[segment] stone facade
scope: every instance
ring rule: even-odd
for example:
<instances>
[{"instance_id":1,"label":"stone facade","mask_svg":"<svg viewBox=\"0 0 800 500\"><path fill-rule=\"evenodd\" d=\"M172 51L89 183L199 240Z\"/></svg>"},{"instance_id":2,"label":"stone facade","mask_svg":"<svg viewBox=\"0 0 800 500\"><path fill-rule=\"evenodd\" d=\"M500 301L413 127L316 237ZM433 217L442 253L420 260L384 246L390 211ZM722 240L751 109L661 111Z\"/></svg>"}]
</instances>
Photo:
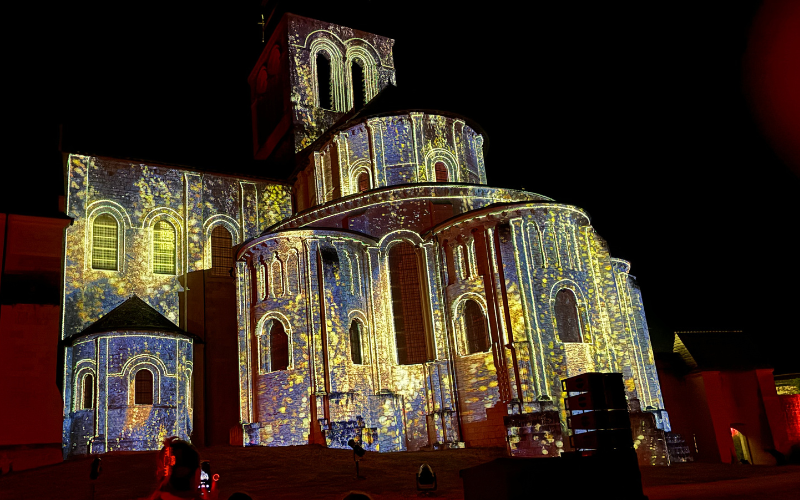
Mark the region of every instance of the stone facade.
<instances>
[{"instance_id":1,"label":"stone facade","mask_svg":"<svg viewBox=\"0 0 800 500\"><path fill-rule=\"evenodd\" d=\"M133 293L174 324L186 328L187 275L215 266L210 233L219 224L229 231L234 248L237 326L238 360L239 422L231 432L238 444L276 446L318 443L342 449L354 437L369 451L393 451L466 446L508 446L536 455L557 455L564 447L561 379L587 371L622 372L628 398L648 411L664 411L640 294L627 262L613 258L583 210L531 192L487 187L482 136L466 118L422 110L372 113L360 111L359 91L367 101L395 82L391 39L287 14L269 40L250 77L255 158L291 157L294 169L285 184L190 171L180 168L77 155L68 157L68 213L76 222L67 230L63 337L77 339L68 349L70 390L78 392L80 370L93 365L98 380L122 379L98 387L98 407L115 422L127 421L125 429L88 425L92 417L68 402L65 406L65 446L80 454L84 442L104 442L90 451L152 448L165 433L188 433L191 412L180 391L194 365L188 354L174 356L195 341L189 333L150 337L139 331L86 333ZM174 396L169 412L131 405L124 358L146 355L162 361L164 379L183 372L158 387ZM174 272L154 272L157 231L174 230ZM101 215L104 227L117 227L115 261L98 270L94 260L103 243L94 236Z\"/></svg>"}]
</instances>

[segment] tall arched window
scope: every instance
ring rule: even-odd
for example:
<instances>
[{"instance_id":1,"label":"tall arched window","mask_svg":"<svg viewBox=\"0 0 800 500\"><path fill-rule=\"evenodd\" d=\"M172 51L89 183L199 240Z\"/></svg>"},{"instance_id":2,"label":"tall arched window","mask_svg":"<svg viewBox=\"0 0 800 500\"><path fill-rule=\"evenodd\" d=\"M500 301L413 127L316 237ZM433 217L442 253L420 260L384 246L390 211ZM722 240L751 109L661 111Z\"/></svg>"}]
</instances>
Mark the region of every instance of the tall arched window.
<instances>
[{"instance_id":1,"label":"tall arched window","mask_svg":"<svg viewBox=\"0 0 800 500\"><path fill-rule=\"evenodd\" d=\"M572 291L568 289L562 289L557 293L555 303L555 310L556 326L559 338L563 342L581 342L581 327L576 297Z\"/></svg>"},{"instance_id":2,"label":"tall arched window","mask_svg":"<svg viewBox=\"0 0 800 500\"><path fill-rule=\"evenodd\" d=\"M148 369L140 369L135 376L135 404L149 405L153 405L153 375Z\"/></svg>"},{"instance_id":3,"label":"tall arched window","mask_svg":"<svg viewBox=\"0 0 800 500\"><path fill-rule=\"evenodd\" d=\"M404 242L393 245L389 252L389 265L392 303L398 360L399 364L413 364L422 363L428 360L425 330L422 314L422 304L416 254L412 245Z\"/></svg>"},{"instance_id":4,"label":"tall arched window","mask_svg":"<svg viewBox=\"0 0 800 500\"><path fill-rule=\"evenodd\" d=\"M82 409L93 409L94 393L94 389L93 376L90 374L86 374L83 379L82 390Z\"/></svg>"},{"instance_id":5,"label":"tall arched window","mask_svg":"<svg viewBox=\"0 0 800 500\"><path fill-rule=\"evenodd\" d=\"M367 191L370 189L370 185L369 176L367 172L363 172L357 176L358 193L362 193Z\"/></svg>"},{"instance_id":6,"label":"tall arched window","mask_svg":"<svg viewBox=\"0 0 800 500\"><path fill-rule=\"evenodd\" d=\"M270 332L270 367L271 371L285 370L288 369L289 361L288 337L285 331L283 324L277 320L273 320Z\"/></svg>"},{"instance_id":7,"label":"tall arched window","mask_svg":"<svg viewBox=\"0 0 800 500\"><path fill-rule=\"evenodd\" d=\"M118 270L118 225L116 219L108 214L102 214L94 218L92 236L92 269Z\"/></svg>"},{"instance_id":8,"label":"tall arched window","mask_svg":"<svg viewBox=\"0 0 800 500\"><path fill-rule=\"evenodd\" d=\"M448 172L446 167L443 162L440 161L435 163L435 174L436 182L448 182Z\"/></svg>"},{"instance_id":9,"label":"tall arched window","mask_svg":"<svg viewBox=\"0 0 800 500\"><path fill-rule=\"evenodd\" d=\"M330 110L333 108L331 96L332 91L331 78L331 63L329 59L330 56L324 51L318 51L316 57L317 85L319 101L319 107Z\"/></svg>"},{"instance_id":10,"label":"tall arched window","mask_svg":"<svg viewBox=\"0 0 800 500\"><path fill-rule=\"evenodd\" d=\"M355 109L362 106L366 103L366 90L364 70L362 62L354 58L351 63L351 76L353 96L353 105Z\"/></svg>"},{"instance_id":11,"label":"tall arched window","mask_svg":"<svg viewBox=\"0 0 800 500\"><path fill-rule=\"evenodd\" d=\"M232 235L222 226L217 226L213 229L211 237L212 257L212 275L217 276L229 276L233 266L232 243Z\"/></svg>"},{"instance_id":12,"label":"tall arched window","mask_svg":"<svg viewBox=\"0 0 800 500\"><path fill-rule=\"evenodd\" d=\"M489 346L489 338L485 315L479 305L474 300L467 300L464 307L464 325L467 347L467 353L469 354L488 351Z\"/></svg>"},{"instance_id":13,"label":"tall arched window","mask_svg":"<svg viewBox=\"0 0 800 500\"><path fill-rule=\"evenodd\" d=\"M360 322L356 320L353 320L350 327L349 333L350 339L351 359L354 364L362 364L362 338L363 328Z\"/></svg>"},{"instance_id":14,"label":"tall arched window","mask_svg":"<svg viewBox=\"0 0 800 500\"><path fill-rule=\"evenodd\" d=\"M158 221L153 228L153 272L157 274L170 274L174 275L176 272L176 230L168 221Z\"/></svg>"}]
</instances>

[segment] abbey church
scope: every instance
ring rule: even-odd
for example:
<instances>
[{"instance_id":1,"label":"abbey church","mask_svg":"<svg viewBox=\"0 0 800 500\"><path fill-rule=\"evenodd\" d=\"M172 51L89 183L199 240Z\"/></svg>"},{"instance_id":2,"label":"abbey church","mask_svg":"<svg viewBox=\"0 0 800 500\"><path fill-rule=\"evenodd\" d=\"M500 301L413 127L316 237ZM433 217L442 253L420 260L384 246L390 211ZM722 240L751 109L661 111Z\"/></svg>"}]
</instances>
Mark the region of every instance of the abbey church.
<instances>
[{"instance_id":1,"label":"abbey church","mask_svg":"<svg viewBox=\"0 0 800 500\"><path fill-rule=\"evenodd\" d=\"M286 13L268 38L250 77L254 158L288 167L282 179L249 177L83 154L67 156L65 212L74 222L66 229L62 313L64 457L116 450L157 450L166 436L176 435L206 445L273 446L316 444L346 449L348 439L359 439L366 450L383 452L498 445L525 456L556 456L568 447L561 379L585 372L622 372L630 408L654 415L660 429L669 430L640 293L627 262L613 257L584 210L532 192L487 186L482 129L466 117L419 108L390 109L396 92L392 39Z\"/></svg>"}]
</instances>

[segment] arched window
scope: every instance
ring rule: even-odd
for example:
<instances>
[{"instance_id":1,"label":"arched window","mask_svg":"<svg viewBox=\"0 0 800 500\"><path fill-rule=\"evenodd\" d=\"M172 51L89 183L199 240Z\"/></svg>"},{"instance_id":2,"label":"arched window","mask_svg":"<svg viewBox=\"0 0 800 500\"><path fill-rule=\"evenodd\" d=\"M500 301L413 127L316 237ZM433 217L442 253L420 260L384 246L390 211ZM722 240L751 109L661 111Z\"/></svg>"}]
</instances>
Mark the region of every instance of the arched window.
<instances>
[{"instance_id":1,"label":"arched window","mask_svg":"<svg viewBox=\"0 0 800 500\"><path fill-rule=\"evenodd\" d=\"M351 63L351 76L353 96L353 104L354 108L362 106L366 103L366 90L364 70L362 62L354 58Z\"/></svg>"},{"instance_id":2,"label":"arched window","mask_svg":"<svg viewBox=\"0 0 800 500\"><path fill-rule=\"evenodd\" d=\"M232 243L232 236L223 226L219 225L213 228L211 237L212 261L212 275L217 276L229 276L233 266Z\"/></svg>"},{"instance_id":3,"label":"arched window","mask_svg":"<svg viewBox=\"0 0 800 500\"><path fill-rule=\"evenodd\" d=\"M153 405L153 375L148 369L140 369L135 376L135 404L149 405Z\"/></svg>"},{"instance_id":4,"label":"arched window","mask_svg":"<svg viewBox=\"0 0 800 500\"><path fill-rule=\"evenodd\" d=\"M318 51L316 57L317 83L319 102L319 107L330 110L333 108L331 96L332 89L331 80L331 63L329 59L330 56L324 51Z\"/></svg>"},{"instance_id":5,"label":"arched window","mask_svg":"<svg viewBox=\"0 0 800 500\"><path fill-rule=\"evenodd\" d=\"M92 236L92 269L117 270L118 266L117 258L118 254L118 225L116 219L108 214L102 214L94 218Z\"/></svg>"},{"instance_id":6,"label":"arched window","mask_svg":"<svg viewBox=\"0 0 800 500\"><path fill-rule=\"evenodd\" d=\"M93 389L94 389L93 376L90 374L86 374L83 379L82 394L82 409L92 409L93 407L94 396Z\"/></svg>"},{"instance_id":7,"label":"arched window","mask_svg":"<svg viewBox=\"0 0 800 500\"><path fill-rule=\"evenodd\" d=\"M422 304L416 254L412 245L404 242L393 245L389 252L389 265L392 303L398 360L399 364L415 364L425 362L428 358L425 332L422 314Z\"/></svg>"},{"instance_id":8,"label":"arched window","mask_svg":"<svg viewBox=\"0 0 800 500\"><path fill-rule=\"evenodd\" d=\"M362 193L367 191L370 189L370 185L369 176L367 172L363 172L357 176L358 193Z\"/></svg>"},{"instance_id":9,"label":"arched window","mask_svg":"<svg viewBox=\"0 0 800 500\"><path fill-rule=\"evenodd\" d=\"M363 328L360 322L356 320L353 320L349 329L350 339L351 359L354 364L362 364L362 343L361 345Z\"/></svg>"},{"instance_id":10,"label":"arched window","mask_svg":"<svg viewBox=\"0 0 800 500\"><path fill-rule=\"evenodd\" d=\"M174 227L169 222L163 221L158 221L153 228L153 272L157 274L170 274L174 275L176 271L176 232Z\"/></svg>"},{"instance_id":11,"label":"arched window","mask_svg":"<svg viewBox=\"0 0 800 500\"><path fill-rule=\"evenodd\" d=\"M285 331L283 324L277 320L273 320L270 332L270 367L271 371L285 370L288 369L289 361L288 337Z\"/></svg>"},{"instance_id":12,"label":"arched window","mask_svg":"<svg viewBox=\"0 0 800 500\"><path fill-rule=\"evenodd\" d=\"M448 172L446 167L443 162L440 161L435 163L435 176L436 182L448 182Z\"/></svg>"},{"instance_id":13,"label":"arched window","mask_svg":"<svg viewBox=\"0 0 800 500\"><path fill-rule=\"evenodd\" d=\"M464 325L467 347L467 353L469 354L488 351L489 346L489 339L486 319L480 306L474 300L467 300L464 307Z\"/></svg>"},{"instance_id":14,"label":"arched window","mask_svg":"<svg viewBox=\"0 0 800 500\"><path fill-rule=\"evenodd\" d=\"M557 293L555 303L555 310L556 326L560 340L563 342L581 342L581 327L576 297L572 291L567 289L562 289Z\"/></svg>"}]
</instances>

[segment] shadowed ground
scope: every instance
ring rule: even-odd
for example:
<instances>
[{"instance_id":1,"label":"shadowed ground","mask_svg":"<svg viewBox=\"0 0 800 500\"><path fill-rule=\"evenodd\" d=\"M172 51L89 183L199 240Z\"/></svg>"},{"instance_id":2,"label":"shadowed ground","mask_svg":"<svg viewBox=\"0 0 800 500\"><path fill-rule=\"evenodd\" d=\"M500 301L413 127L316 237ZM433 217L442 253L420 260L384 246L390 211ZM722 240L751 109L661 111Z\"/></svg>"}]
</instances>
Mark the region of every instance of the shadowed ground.
<instances>
[{"instance_id":1,"label":"shadowed ground","mask_svg":"<svg viewBox=\"0 0 800 500\"><path fill-rule=\"evenodd\" d=\"M414 475L421 463L428 462L439 478L439 487L435 498L463 499L463 487L458 471L505 455L505 449L468 449L428 452L368 454L359 467L366 479L356 480L352 452L312 446L273 448L258 447L250 448L217 447L200 450L202 458L211 461L213 472L220 474L220 499L224 500L235 491L247 491L255 500L278 499L339 499L352 490L365 491L377 499L417 498ZM667 468L646 468L642 470L645 493L653 500L685 498L791 498L800 482L800 467L733 466L721 464L678 464ZM83 458L52 466L0 476L0 499L46 499L50 498L83 500L91 498L89 475L91 459ZM156 451L104 454L102 475L96 482L94 499L99 500L131 500L149 495L155 487ZM540 481L558 481L571 490L592 487L560 478L532 478L532 492Z\"/></svg>"}]
</instances>

